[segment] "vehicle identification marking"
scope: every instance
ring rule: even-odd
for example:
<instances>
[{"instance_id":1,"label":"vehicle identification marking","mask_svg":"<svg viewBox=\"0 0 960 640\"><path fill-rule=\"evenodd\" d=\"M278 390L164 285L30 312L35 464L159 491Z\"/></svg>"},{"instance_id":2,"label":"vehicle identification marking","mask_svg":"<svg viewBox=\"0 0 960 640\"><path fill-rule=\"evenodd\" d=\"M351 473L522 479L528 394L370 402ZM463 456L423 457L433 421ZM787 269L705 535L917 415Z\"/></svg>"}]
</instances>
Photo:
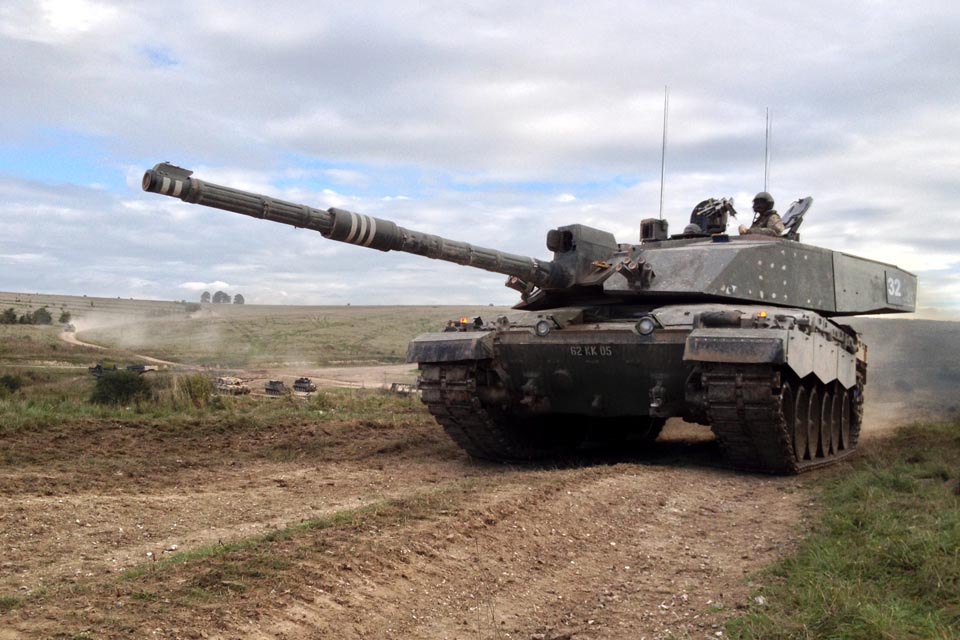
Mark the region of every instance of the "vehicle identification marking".
<instances>
[{"instance_id":1,"label":"vehicle identification marking","mask_svg":"<svg viewBox=\"0 0 960 640\"><path fill-rule=\"evenodd\" d=\"M569 347L570 351L570 355L578 357L607 357L613 355L613 349L611 345L572 345Z\"/></svg>"},{"instance_id":2,"label":"vehicle identification marking","mask_svg":"<svg viewBox=\"0 0 960 640\"><path fill-rule=\"evenodd\" d=\"M890 296L895 297L902 297L902 284L900 278L887 277L887 291Z\"/></svg>"}]
</instances>

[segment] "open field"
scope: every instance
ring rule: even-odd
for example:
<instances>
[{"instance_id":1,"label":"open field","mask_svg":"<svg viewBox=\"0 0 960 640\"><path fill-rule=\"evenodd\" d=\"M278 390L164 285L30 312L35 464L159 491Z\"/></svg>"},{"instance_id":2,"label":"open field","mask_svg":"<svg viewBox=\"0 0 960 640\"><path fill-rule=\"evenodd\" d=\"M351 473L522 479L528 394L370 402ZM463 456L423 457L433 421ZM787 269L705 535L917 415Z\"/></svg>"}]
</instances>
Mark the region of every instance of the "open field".
<instances>
[{"instance_id":1,"label":"open field","mask_svg":"<svg viewBox=\"0 0 960 640\"><path fill-rule=\"evenodd\" d=\"M0 293L0 310L13 306L19 313L45 306L52 311L69 310L79 339L120 350L152 356L185 364L232 368L287 368L369 364L403 363L409 339L420 333L442 329L448 320L469 316L494 317L508 310L502 307L445 307L321 306L309 307L219 304L189 305L178 303Z\"/></svg>"},{"instance_id":2,"label":"open field","mask_svg":"<svg viewBox=\"0 0 960 640\"><path fill-rule=\"evenodd\" d=\"M163 317L104 322L78 337L108 345L106 350L64 343L55 327L0 327L0 373L23 385L0 396L0 640L28 638L569 638L714 638L732 633L750 637L818 637L810 622L790 627L800 592L791 582L780 592L776 586L801 570L791 563L766 573L772 563L809 554L805 535L831 530L821 519L834 511L819 489L849 475L857 484L853 499L875 510L873 485L895 488L893 520L941 492L940 513L958 509L951 491L960 473L954 384L960 369L957 324L863 319L872 359L863 456L828 472L800 478L771 478L731 472L718 465L715 443L704 431L674 421L654 447L644 451L598 452L560 466L506 466L472 463L453 445L417 400L368 389L323 389L309 399L223 398L196 407L177 398L174 380L197 369L166 370L155 379L155 396L128 405L102 406L86 402L95 383L84 367L101 358L128 363L140 352L177 362L205 323L176 310ZM271 308L216 305L220 332L232 336L191 359L192 366L217 362L255 324L262 345L230 360L241 371L269 366L278 376L335 362L396 363L411 336L466 311L452 308ZM924 451L924 436L900 443L887 428L919 415L951 421L938 432L936 458ZM321 349L270 358L279 347L366 331L368 336L327 359ZM915 538L927 527L948 527L927 549L949 544L954 518L929 523L917 515L904 524ZM950 637L958 622L919 611L930 624L914 637ZM915 623L880 618L879 626L862 625L868 639ZM934 609L949 607L940 587L919 584ZM960 575L943 560L939 577L951 588ZM824 568L804 569L815 592ZM898 565L899 542L884 548ZM881 566L868 552L856 562ZM901 464L890 478L881 469ZM113 316L128 319L119 303Z\"/></svg>"}]
</instances>

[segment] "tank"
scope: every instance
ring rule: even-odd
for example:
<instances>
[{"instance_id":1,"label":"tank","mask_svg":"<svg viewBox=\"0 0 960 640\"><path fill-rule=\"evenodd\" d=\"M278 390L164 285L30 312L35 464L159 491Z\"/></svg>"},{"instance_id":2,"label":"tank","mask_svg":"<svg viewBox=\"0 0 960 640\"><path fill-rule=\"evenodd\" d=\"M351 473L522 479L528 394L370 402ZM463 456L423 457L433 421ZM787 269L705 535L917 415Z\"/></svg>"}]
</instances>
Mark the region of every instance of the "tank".
<instances>
[{"instance_id":1,"label":"tank","mask_svg":"<svg viewBox=\"0 0 960 640\"><path fill-rule=\"evenodd\" d=\"M214 388L217 393L223 395L246 395L251 393L250 387L243 382L240 378L225 376L215 378L214 384Z\"/></svg>"},{"instance_id":2,"label":"tank","mask_svg":"<svg viewBox=\"0 0 960 640\"><path fill-rule=\"evenodd\" d=\"M265 383L264 390L267 395L276 396L285 395L289 393L289 389L286 387L284 382L280 380L270 380Z\"/></svg>"},{"instance_id":3,"label":"tank","mask_svg":"<svg viewBox=\"0 0 960 640\"><path fill-rule=\"evenodd\" d=\"M187 170L162 162L144 174L143 189L189 202L316 231L324 237L385 252L401 251L503 274L521 297L512 314L454 321L443 330L418 336L408 346L407 361L418 363L421 398L446 433L473 458L494 461L520 461L565 456L583 446L653 442L668 418L676 417L711 428L729 465L740 469L789 475L835 463L854 453L863 419L863 392L867 379L867 348L856 331L841 322L847 316L915 311L917 276L895 266L801 243L798 231L813 199L799 199L783 217L786 230L782 236L726 235L728 216L736 214L731 199L707 199L695 206L682 234L669 235L666 220L642 219L638 244L619 244L611 233L576 223L547 231L545 239L551 260L506 253L399 227L394 222L335 208L317 209L198 180Z\"/></svg>"},{"instance_id":4,"label":"tank","mask_svg":"<svg viewBox=\"0 0 960 640\"><path fill-rule=\"evenodd\" d=\"M317 385L313 383L309 377L298 377L293 384L293 390L297 392L306 393L316 392L317 388Z\"/></svg>"}]
</instances>

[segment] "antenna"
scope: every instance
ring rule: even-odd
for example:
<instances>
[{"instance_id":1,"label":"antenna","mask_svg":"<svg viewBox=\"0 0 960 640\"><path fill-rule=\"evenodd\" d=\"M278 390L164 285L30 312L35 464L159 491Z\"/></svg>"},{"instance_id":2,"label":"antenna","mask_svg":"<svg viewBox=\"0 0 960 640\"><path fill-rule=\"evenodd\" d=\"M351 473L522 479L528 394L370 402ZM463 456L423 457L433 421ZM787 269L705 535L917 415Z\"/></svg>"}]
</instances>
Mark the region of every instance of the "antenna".
<instances>
[{"instance_id":1,"label":"antenna","mask_svg":"<svg viewBox=\"0 0 960 640\"><path fill-rule=\"evenodd\" d=\"M770 150L770 141L772 128L771 123L770 110L768 106L766 109L766 120L765 143L764 172L764 185L763 190L768 192L769 176Z\"/></svg>"},{"instance_id":2,"label":"antenna","mask_svg":"<svg viewBox=\"0 0 960 640\"><path fill-rule=\"evenodd\" d=\"M660 199L659 206L659 218L663 220L663 202L664 186L665 164L665 155L667 139L668 119L669 93L669 87L665 85L664 98L663 121L663 135L662 140L661 163Z\"/></svg>"}]
</instances>

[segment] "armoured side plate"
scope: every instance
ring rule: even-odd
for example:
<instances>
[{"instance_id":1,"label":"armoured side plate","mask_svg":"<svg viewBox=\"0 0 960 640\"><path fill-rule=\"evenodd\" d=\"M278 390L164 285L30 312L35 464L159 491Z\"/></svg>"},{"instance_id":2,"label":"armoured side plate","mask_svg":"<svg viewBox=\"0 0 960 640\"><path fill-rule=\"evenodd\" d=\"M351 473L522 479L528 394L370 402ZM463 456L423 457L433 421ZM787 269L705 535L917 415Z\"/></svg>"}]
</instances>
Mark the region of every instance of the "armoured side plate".
<instances>
[{"instance_id":1,"label":"armoured side plate","mask_svg":"<svg viewBox=\"0 0 960 640\"><path fill-rule=\"evenodd\" d=\"M835 292L837 313L844 315L885 312L911 312L915 310L917 277L913 274L893 266L835 252L833 258L836 283Z\"/></svg>"},{"instance_id":2,"label":"armoured side plate","mask_svg":"<svg viewBox=\"0 0 960 640\"><path fill-rule=\"evenodd\" d=\"M846 389L856 384L856 356L846 351L840 344L817 332L810 334L794 329L720 329L708 328L693 330L687 338L684 353L684 361L730 364L786 364L800 379L813 373L823 384L838 380Z\"/></svg>"},{"instance_id":3,"label":"armoured side plate","mask_svg":"<svg viewBox=\"0 0 960 640\"><path fill-rule=\"evenodd\" d=\"M469 331L471 332L454 332L432 333L423 334L417 337L409 344L406 359L407 363L447 362L489 359L493 357L493 332Z\"/></svg>"}]
</instances>

